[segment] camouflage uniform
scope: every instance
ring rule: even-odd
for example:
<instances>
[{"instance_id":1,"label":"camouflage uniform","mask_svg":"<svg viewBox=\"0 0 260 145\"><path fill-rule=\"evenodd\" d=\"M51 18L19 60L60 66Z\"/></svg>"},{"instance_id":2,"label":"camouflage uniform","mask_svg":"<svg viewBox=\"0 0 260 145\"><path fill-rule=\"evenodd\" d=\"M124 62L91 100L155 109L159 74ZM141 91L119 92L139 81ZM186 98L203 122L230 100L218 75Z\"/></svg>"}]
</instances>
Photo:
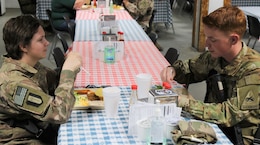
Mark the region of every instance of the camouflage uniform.
<instances>
[{"instance_id":1,"label":"camouflage uniform","mask_svg":"<svg viewBox=\"0 0 260 145\"><path fill-rule=\"evenodd\" d=\"M41 138L36 138L35 135L22 128L18 127L17 126L13 127L6 123L6 120L11 119L15 119L20 121L27 120L33 120L38 127L44 129L51 126L56 128L55 132L57 136L58 125L66 122L70 116L75 100L73 93L73 87L75 79L76 73L68 70L61 71L60 79L58 87L55 90L55 96L48 95L50 92L48 84L52 84L47 76L55 75L52 70L44 66L38 62L34 68L26 64L19 61L8 58L4 56L2 66L0 70L0 129L0 144L45 144L45 142L42 142ZM31 105L28 98L18 98L15 95L18 86L22 86L26 88L32 92L37 92L34 94L38 94L43 101L37 106ZM16 99L22 99L23 103L22 105L18 105ZM52 136L48 133L47 134L47 138Z\"/></svg>"},{"instance_id":2,"label":"camouflage uniform","mask_svg":"<svg viewBox=\"0 0 260 145\"><path fill-rule=\"evenodd\" d=\"M131 0L133 1L129 1L126 5L125 3L124 6L129 13L139 24L145 31L149 26L149 22L152 15L152 14L154 7L154 1L152 0Z\"/></svg>"},{"instance_id":3,"label":"camouflage uniform","mask_svg":"<svg viewBox=\"0 0 260 145\"><path fill-rule=\"evenodd\" d=\"M246 144L250 144L256 131L259 126L260 120L259 118L260 114L259 104L260 86L260 57L259 53L249 48L243 42L243 47L236 58L229 64L222 58L213 59L208 51L202 54L197 58L182 62L183 61L176 61L173 65L176 71L175 80L181 83L189 84L203 81L207 80L208 74L210 70L214 69L220 74L224 74L228 76L232 81L226 84L227 88L227 100L222 102L210 103L204 103L200 101L196 100L192 100L184 97L180 97L178 101L178 106L183 107L183 109L189 112L196 117L206 121L211 122L228 127L233 126L237 124L241 127L244 141ZM217 92L212 93L208 93L211 95ZM210 98L212 96L207 96Z\"/></svg>"}]
</instances>

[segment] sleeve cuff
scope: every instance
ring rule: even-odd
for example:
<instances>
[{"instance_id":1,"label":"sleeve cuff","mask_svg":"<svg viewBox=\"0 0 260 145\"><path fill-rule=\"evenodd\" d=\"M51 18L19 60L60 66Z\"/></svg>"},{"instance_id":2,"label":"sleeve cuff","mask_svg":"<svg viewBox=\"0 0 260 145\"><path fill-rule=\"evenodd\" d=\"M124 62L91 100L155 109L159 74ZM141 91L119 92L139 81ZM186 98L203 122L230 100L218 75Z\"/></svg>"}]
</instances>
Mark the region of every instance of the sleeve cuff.
<instances>
[{"instance_id":1,"label":"sleeve cuff","mask_svg":"<svg viewBox=\"0 0 260 145\"><path fill-rule=\"evenodd\" d=\"M185 107L185 108L189 106L189 99L184 97L180 97L179 95L177 105L179 107Z\"/></svg>"},{"instance_id":2,"label":"sleeve cuff","mask_svg":"<svg viewBox=\"0 0 260 145\"><path fill-rule=\"evenodd\" d=\"M77 73L74 72L69 70L62 70L61 72L60 79L60 83L65 83L69 81L74 83L76 76Z\"/></svg>"}]
</instances>

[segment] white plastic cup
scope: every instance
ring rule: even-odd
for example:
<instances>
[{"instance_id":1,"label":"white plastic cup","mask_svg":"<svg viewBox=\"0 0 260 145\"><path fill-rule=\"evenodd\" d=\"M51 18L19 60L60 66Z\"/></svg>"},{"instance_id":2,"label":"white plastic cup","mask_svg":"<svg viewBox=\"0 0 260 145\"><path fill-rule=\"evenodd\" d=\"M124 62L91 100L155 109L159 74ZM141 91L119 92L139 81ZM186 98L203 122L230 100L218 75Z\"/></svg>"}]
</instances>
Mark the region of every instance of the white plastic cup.
<instances>
[{"instance_id":1,"label":"white plastic cup","mask_svg":"<svg viewBox=\"0 0 260 145\"><path fill-rule=\"evenodd\" d=\"M149 120L150 119L145 118L147 119L142 119L137 121L137 137L139 141L146 141L148 143L150 142L151 132L151 124Z\"/></svg>"},{"instance_id":2,"label":"white plastic cup","mask_svg":"<svg viewBox=\"0 0 260 145\"><path fill-rule=\"evenodd\" d=\"M138 99L148 98L149 94L149 91L152 85L152 75L147 73L142 73L135 76L136 83L138 87L137 86L137 91Z\"/></svg>"},{"instance_id":3,"label":"white plastic cup","mask_svg":"<svg viewBox=\"0 0 260 145\"><path fill-rule=\"evenodd\" d=\"M120 99L120 92L121 92L119 88L117 87L108 87L103 89L104 105L106 117L111 118L116 118L118 115L118 107Z\"/></svg>"}]
</instances>

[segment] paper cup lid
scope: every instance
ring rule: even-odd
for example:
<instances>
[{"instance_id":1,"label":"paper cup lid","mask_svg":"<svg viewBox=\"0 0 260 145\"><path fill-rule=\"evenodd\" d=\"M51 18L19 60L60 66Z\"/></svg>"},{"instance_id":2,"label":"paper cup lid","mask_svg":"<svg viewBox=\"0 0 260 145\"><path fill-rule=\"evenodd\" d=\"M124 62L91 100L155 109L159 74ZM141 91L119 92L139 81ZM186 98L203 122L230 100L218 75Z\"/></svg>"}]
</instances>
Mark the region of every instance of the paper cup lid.
<instances>
[{"instance_id":1,"label":"paper cup lid","mask_svg":"<svg viewBox=\"0 0 260 145\"><path fill-rule=\"evenodd\" d=\"M121 89L120 91L120 88L116 87L105 87L107 88L103 88L103 93L115 94L120 93Z\"/></svg>"}]
</instances>

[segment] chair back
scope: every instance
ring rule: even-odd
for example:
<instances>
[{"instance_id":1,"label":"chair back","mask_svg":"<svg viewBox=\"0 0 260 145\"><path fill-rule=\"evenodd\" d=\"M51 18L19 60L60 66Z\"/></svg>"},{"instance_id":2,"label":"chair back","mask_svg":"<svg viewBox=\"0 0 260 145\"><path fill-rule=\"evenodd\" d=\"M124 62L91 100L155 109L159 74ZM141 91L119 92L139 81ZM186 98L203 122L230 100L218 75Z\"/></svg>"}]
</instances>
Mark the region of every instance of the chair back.
<instances>
[{"instance_id":1,"label":"chair back","mask_svg":"<svg viewBox=\"0 0 260 145\"><path fill-rule=\"evenodd\" d=\"M257 39L259 39L260 33L260 25L259 20L255 17L247 15L248 26L249 30L249 35L250 35L256 38Z\"/></svg>"},{"instance_id":2,"label":"chair back","mask_svg":"<svg viewBox=\"0 0 260 145\"><path fill-rule=\"evenodd\" d=\"M48 16L51 27L54 33L58 33L59 31L56 29L55 29L52 18L52 11L49 9L47 9L46 12Z\"/></svg>"},{"instance_id":3,"label":"chair back","mask_svg":"<svg viewBox=\"0 0 260 145\"><path fill-rule=\"evenodd\" d=\"M156 12L155 8L152 12L152 15L149 21L149 26L146 31L147 34L151 33L152 29L152 27L154 19Z\"/></svg>"},{"instance_id":4,"label":"chair back","mask_svg":"<svg viewBox=\"0 0 260 145\"><path fill-rule=\"evenodd\" d=\"M62 68L63 65L65 61L65 56L61 49L59 47L55 47L53 50L53 55L57 68Z\"/></svg>"},{"instance_id":5,"label":"chair back","mask_svg":"<svg viewBox=\"0 0 260 145\"><path fill-rule=\"evenodd\" d=\"M36 0L18 0L19 5L20 7L20 11L21 9L22 14L29 14L36 15Z\"/></svg>"},{"instance_id":6,"label":"chair back","mask_svg":"<svg viewBox=\"0 0 260 145\"><path fill-rule=\"evenodd\" d=\"M179 57L179 53L177 49L173 48L169 48L166 53L165 56L166 60L172 65L178 58Z\"/></svg>"},{"instance_id":7,"label":"chair back","mask_svg":"<svg viewBox=\"0 0 260 145\"><path fill-rule=\"evenodd\" d=\"M68 27L68 31L70 35L72 41L74 41L75 33L75 29L76 25L75 21L71 21L69 17L67 16L63 16L66 22Z\"/></svg>"},{"instance_id":8,"label":"chair back","mask_svg":"<svg viewBox=\"0 0 260 145\"><path fill-rule=\"evenodd\" d=\"M57 32L57 36L60 41L61 41L63 48L64 52L67 52L68 48L68 44L66 40L63 35L64 34L58 33Z\"/></svg>"}]
</instances>

